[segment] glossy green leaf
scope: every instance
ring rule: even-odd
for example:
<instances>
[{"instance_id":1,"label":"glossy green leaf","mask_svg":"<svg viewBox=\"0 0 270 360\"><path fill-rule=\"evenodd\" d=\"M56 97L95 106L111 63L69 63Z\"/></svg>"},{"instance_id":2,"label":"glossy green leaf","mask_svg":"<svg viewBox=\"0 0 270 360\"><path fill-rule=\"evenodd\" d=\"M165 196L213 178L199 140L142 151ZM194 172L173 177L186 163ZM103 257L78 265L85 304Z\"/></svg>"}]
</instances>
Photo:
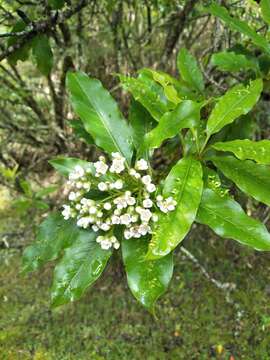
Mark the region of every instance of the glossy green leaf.
<instances>
[{"instance_id":1,"label":"glossy green leaf","mask_svg":"<svg viewBox=\"0 0 270 360\"><path fill-rule=\"evenodd\" d=\"M163 72L154 70L152 69L143 69L143 71L147 73L147 72L150 73L154 80L158 83L163 87L164 93L168 100L175 104L178 104L181 100L181 99L178 94L176 86L179 87L178 81L169 75Z\"/></svg>"},{"instance_id":2,"label":"glossy green leaf","mask_svg":"<svg viewBox=\"0 0 270 360\"><path fill-rule=\"evenodd\" d=\"M59 187L57 186L51 185L53 186L49 186L40 190L35 193L35 197L37 198L41 198L46 196L56 191Z\"/></svg>"},{"instance_id":3,"label":"glossy green leaf","mask_svg":"<svg viewBox=\"0 0 270 360\"><path fill-rule=\"evenodd\" d=\"M241 243L252 247L257 250L270 250L270 235L265 226L258 221L248 216L237 202L227 197L222 197L210 189L204 189L201 202L197 216L196 221L202 224L207 225L217 234L222 237L233 239Z\"/></svg>"},{"instance_id":4,"label":"glossy green leaf","mask_svg":"<svg viewBox=\"0 0 270 360\"><path fill-rule=\"evenodd\" d=\"M75 158L58 157L56 158L49 161L49 162L61 175L68 176L70 172L74 170L75 166L78 165L82 166L85 169L92 169L94 175L95 169L92 163L88 162L87 161Z\"/></svg>"},{"instance_id":5,"label":"glossy green leaf","mask_svg":"<svg viewBox=\"0 0 270 360\"><path fill-rule=\"evenodd\" d=\"M38 70L45 76L49 75L52 69L53 65L53 54L51 49L49 40L48 36L44 35L38 35L34 38L32 48L33 56L37 65Z\"/></svg>"},{"instance_id":6,"label":"glossy green leaf","mask_svg":"<svg viewBox=\"0 0 270 360\"><path fill-rule=\"evenodd\" d=\"M202 172L202 167L200 162L190 157L191 158L182 158L172 169L165 180L163 192L165 197L171 196L177 201L177 205L174 211L167 213L159 213L159 219L154 229L147 256L148 259L156 259L164 256L171 252L184 238L190 229L192 224L195 219L200 202L203 187Z\"/></svg>"},{"instance_id":7,"label":"glossy green leaf","mask_svg":"<svg viewBox=\"0 0 270 360\"><path fill-rule=\"evenodd\" d=\"M117 104L108 91L104 89L100 81L96 79L90 78L85 74L81 72L69 72L67 78L67 86L71 95L71 102L75 111L80 117L84 124L85 129L92 135L95 140L96 145L99 146L109 153L114 152L118 152L126 158L128 163L130 163L133 150L132 132L130 128L118 108Z\"/></svg>"},{"instance_id":8,"label":"glossy green leaf","mask_svg":"<svg viewBox=\"0 0 270 360\"><path fill-rule=\"evenodd\" d=\"M8 58L8 60L12 65L16 65L18 60L22 61L26 61L28 59L30 50L32 45L32 41L30 40L24 45L19 49L13 52ZM22 20L18 20L10 31L14 33L19 32L26 30L27 24ZM14 45L18 40L19 39L15 36L10 36L7 42L7 45L10 46Z\"/></svg>"},{"instance_id":9,"label":"glossy green leaf","mask_svg":"<svg viewBox=\"0 0 270 360\"><path fill-rule=\"evenodd\" d=\"M203 76L195 58L184 48L183 48L178 52L177 63L178 69L182 79L192 87L201 93L204 91L204 85Z\"/></svg>"},{"instance_id":10,"label":"glossy green leaf","mask_svg":"<svg viewBox=\"0 0 270 360\"><path fill-rule=\"evenodd\" d=\"M82 139L88 144L94 144L94 140L92 136L85 130L83 123L80 119L76 119L78 120L70 120L68 123L72 128L77 137Z\"/></svg>"},{"instance_id":11,"label":"glossy green leaf","mask_svg":"<svg viewBox=\"0 0 270 360\"><path fill-rule=\"evenodd\" d=\"M103 271L111 254L111 250L102 250L100 246L96 241L97 234L88 230L79 230L70 247L66 249L63 257L55 268L51 297L52 297L52 305L57 306L79 299L88 287L96 281Z\"/></svg>"},{"instance_id":12,"label":"glossy green leaf","mask_svg":"<svg viewBox=\"0 0 270 360\"><path fill-rule=\"evenodd\" d=\"M121 84L125 90L131 93L135 100L141 103L147 110L156 121L159 121L163 114L169 110L170 106L165 96L161 87L152 80L146 77L142 78L133 78L121 75L120 77Z\"/></svg>"},{"instance_id":13,"label":"glossy green leaf","mask_svg":"<svg viewBox=\"0 0 270 360\"><path fill-rule=\"evenodd\" d=\"M266 39L261 35L260 35L253 29L248 25L246 21L243 21L238 19L231 16L230 15L226 8L221 6L216 3L212 3L207 9L211 14L219 18L227 24L231 29L239 32L250 38L254 45L255 45L261 48L269 54L270 54L270 45Z\"/></svg>"},{"instance_id":14,"label":"glossy green leaf","mask_svg":"<svg viewBox=\"0 0 270 360\"><path fill-rule=\"evenodd\" d=\"M265 22L269 25L270 25L270 0L261 0L260 3L261 10L262 16Z\"/></svg>"},{"instance_id":15,"label":"glossy green leaf","mask_svg":"<svg viewBox=\"0 0 270 360\"><path fill-rule=\"evenodd\" d=\"M123 261L125 266L129 288L136 299L146 308L153 313L155 303L160 296L166 291L173 274L173 256L170 254L160 259L153 261L149 261L145 260L145 255L147 251L148 241L145 239L133 239L122 241L122 247Z\"/></svg>"},{"instance_id":16,"label":"glossy green leaf","mask_svg":"<svg viewBox=\"0 0 270 360\"><path fill-rule=\"evenodd\" d=\"M218 132L220 130L226 125L231 123L240 116L247 113L251 110L258 100L260 96L262 89L263 85L261 79L256 79L258 80L251 81L249 86L245 86L241 84L237 85L226 92L225 95L220 98L218 102L215 106L211 113L207 123L207 134L208 138L213 134Z\"/></svg>"},{"instance_id":17,"label":"glossy green leaf","mask_svg":"<svg viewBox=\"0 0 270 360\"><path fill-rule=\"evenodd\" d=\"M56 9L61 9L64 5L65 4L65 0L48 0L48 6L49 4L52 8L53 9L58 10Z\"/></svg>"},{"instance_id":18,"label":"glossy green leaf","mask_svg":"<svg viewBox=\"0 0 270 360\"><path fill-rule=\"evenodd\" d=\"M236 140L224 142L218 142L212 145L213 148L219 151L232 152L238 159L243 160L248 160L246 159L253 160L259 164L263 164L265 165L270 164L270 140L253 141L246 139L242 140Z\"/></svg>"},{"instance_id":19,"label":"glossy green leaf","mask_svg":"<svg viewBox=\"0 0 270 360\"><path fill-rule=\"evenodd\" d=\"M182 128L192 128L197 127L200 119L200 110L202 106L202 103L197 103L193 101L189 100L184 100L173 110L164 114L160 120L159 124L150 132L145 135L144 143L143 147L148 148L155 148L160 146L165 139L171 138L178 134Z\"/></svg>"},{"instance_id":20,"label":"glossy green leaf","mask_svg":"<svg viewBox=\"0 0 270 360\"><path fill-rule=\"evenodd\" d=\"M28 246L24 251L23 256L23 272L28 272L36 270L42 266L47 262L55 259L59 256L61 251L65 248L70 245L79 232L79 228L70 221L64 220L63 216L59 213L51 213L41 224L36 238L36 242L32 245Z\"/></svg>"},{"instance_id":21,"label":"glossy green leaf","mask_svg":"<svg viewBox=\"0 0 270 360\"><path fill-rule=\"evenodd\" d=\"M258 69L256 62L248 58L244 55L242 54L238 54L232 51L224 51L212 55L211 60L212 65L217 66L218 69L223 71L236 72L247 70L251 69L257 71Z\"/></svg>"},{"instance_id":22,"label":"glossy green leaf","mask_svg":"<svg viewBox=\"0 0 270 360\"><path fill-rule=\"evenodd\" d=\"M222 157L216 157L210 158L213 162L223 174L231 180L237 185L240 190L253 197L257 200L270 206L270 167L265 165L261 165L257 164L252 161L248 160L241 161L231 156L224 156Z\"/></svg>"},{"instance_id":23,"label":"glossy green leaf","mask_svg":"<svg viewBox=\"0 0 270 360\"><path fill-rule=\"evenodd\" d=\"M154 120L148 111L138 102L133 99L132 99L129 112L129 121L131 126L133 130L134 145L137 150L138 151L142 144L142 141L146 133L150 131L152 129L153 125L155 122Z\"/></svg>"}]
</instances>

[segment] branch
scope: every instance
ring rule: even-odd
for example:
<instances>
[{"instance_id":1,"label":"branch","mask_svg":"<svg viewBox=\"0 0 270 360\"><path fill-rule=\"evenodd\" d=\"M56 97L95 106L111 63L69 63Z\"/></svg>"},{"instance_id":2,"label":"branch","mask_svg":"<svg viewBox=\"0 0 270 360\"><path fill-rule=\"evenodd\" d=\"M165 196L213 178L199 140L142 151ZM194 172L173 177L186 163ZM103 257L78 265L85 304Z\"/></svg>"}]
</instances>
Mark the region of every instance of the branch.
<instances>
[{"instance_id":1,"label":"branch","mask_svg":"<svg viewBox=\"0 0 270 360\"><path fill-rule=\"evenodd\" d=\"M63 23L74 15L80 11L89 4L96 0L80 0L76 6L74 7L58 13L58 12L53 13L48 19L35 22L32 23L32 28L28 30L25 34L20 37L16 43L9 47L0 54L0 61L1 61L11 55L16 51L20 49L29 41L39 34L50 33L52 28L58 25Z\"/></svg>"}]
</instances>

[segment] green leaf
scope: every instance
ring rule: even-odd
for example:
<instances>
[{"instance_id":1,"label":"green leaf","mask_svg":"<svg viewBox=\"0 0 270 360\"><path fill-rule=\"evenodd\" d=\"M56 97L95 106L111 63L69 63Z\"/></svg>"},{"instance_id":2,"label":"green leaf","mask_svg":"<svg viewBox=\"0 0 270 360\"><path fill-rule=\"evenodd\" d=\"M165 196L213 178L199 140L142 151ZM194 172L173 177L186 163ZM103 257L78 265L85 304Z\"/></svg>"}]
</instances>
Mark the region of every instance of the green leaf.
<instances>
[{"instance_id":1,"label":"green leaf","mask_svg":"<svg viewBox=\"0 0 270 360\"><path fill-rule=\"evenodd\" d=\"M96 241L97 234L88 230L80 230L75 237L71 246L65 250L65 254L59 263L55 268L51 295L53 306L57 306L79 299L88 287L96 281L103 271L111 254L111 250L102 250L100 246Z\"/></svg>"},{"instance_id":2,"label":"green leaf","mask_svg":"<svg viewBox=\"0 0 270 360\"><path fill-rule=\"evenodd\" d=\"M179 88L180 85L178 81L169 75L164 72L154 70L146 68L146 69L141 70L140 73L144 72L145 73L151 74L151 75L156 82L160 84L163 88L165 96L166 96L169 101L175 104L178 104L181 100L182 99L178 96L177 87Z\"/></svg>"},{"instance_id":3,"label":"green leaf","mask_svg":"<svg viewBox=\"0 0 270 360\"><path fill-rule=\"evenodd\" d=\"M30 197L34 194L33 193L30 182L27 181L23 179L22 178L19 182L21 188L26 196Z\"/></svg>"},{"instance_id":4,"label":"green leaf","mask_svg":"<svg viewBox=\"0 0 270 360\"><path fill-rule=\"evenodd\" d=\"M80 119L76 119L78 120L70 120L68 123L72 128L77 137L83 139L88 144L94 144L94 140L92 136L85 130L83 123Z\"/></svg>"},{"instance_id":5,"label":"green leaf","mask_svg":"<svg viewBox=\"0 0 270 360\"><path fill-rule=\"evenodd\" d=\"M147 256L148 259L156 259L164 256L171 252L184 238L190 229L192 224L195 219L198 207L199 207L203 187L202 172L202 167L200 162L190 157L188 158L182 158L172 169L165 180L163 194L166 197L171 196L178 202L175 210L166 214L164 213L160 213L158 222L156 224L150 244Z\"/></svg>"},{"instance_id":6,"label":"green leaf","mask_svg":"<svg viewBox=\"0 0 270 360\"><path fill-rule=\"evenodd\" d=\"M232 152L238 159L243 160L248 160L246 159L253 160L259 164L263 164L265 165L270 164L270 140L262 140L257 142L246 139L242 140L238 140L223 142L217 142L211 146L216 150L221 151Z\"/></svg>"},{"instance_id":7,"label":"green leaf","mask_svg":"<svg viewBox=\"0 0 270 360\"><path fill-rule=\"evenodd\" d=\"M167 100L164 95L163 90L159 85L149 78L133 78L121 75L119 77L121 84L125 90L131 93L135 100L141 103L147 110L156 121L159 121L163 114L171 108Z\"/></svg>"},{"instance_id":8,"label":"green leaf","mask_svg":"<svg viewBox=\"0 0 270 360\"><path fill-rule=\"evenodd\" d=\"M261 0L260 3L261 10L263 19L269 26L270 24L270 0Z\"/></svg>"},{"instance_id":9,"label":"green leaf","mask_svg":"<svg viewBox=\"0 0 270 360\"><path fill-rule=\"evenodd\" d=\"M56 9L54 10L60 9L64 6L65 2L65 0L48 0L48 5L52 7L52 9Z\"/></svg>"},{"instance_id":10,"label":"green leaf","mask_svg":"<svg viewBox=\"0 0 270 360\"><path fill-rule=\"evenodd\" d=\"M153 261L149 261L145 260L145 255L147 251L148 242L147 239L133 239L122 241L122 249L123 261L125 266L129 288L136 299L151 312L154 313L154 308L156 300L166 291L173 274L173 256L170 254L160 259Z\"/></svg>"},{"instance_id":11,"label":"green leaf","mask_svg":"<svg viewBox=\"0 0 270 360\"><path fill-rule=\"evenodd\" d=\"M223 7L215 3L212 3L207 9L211 14L219 18L227 24L231 29L239 32L250 38L254 45L258 46L269 54L270 54L270 45L267 40L263 36L259 35L256 31L249 26L246 21L243 21L235 18L231 16L230 15L225 7Z\"/></svg>"},{"instance_id":12,"label":"green leaf","mask_svg":"<svg viewBox=\"0 0 270 360\"><path fill-rule=\"evenodd\" d=\"M246 160L242 161L235 158L231 156L225 156L221 157L211 157L211 160L225 176L231 180L237 185L240 190L253 197L257 200L270 206L270 167L263 165L259 165L250 160Z\"/></svg>"},{"instance_id":13,"label":"green leaf","mask_svg":"<svg viewBox=\"0 0 270 360\"><path fill-rule=\"evenodd\" d=\"M32 50L34 58L36 62L38 70L45 76L49 75L52 69L53 65L53 54L51 49L49 40L48 36L44 35L38 35L34 38L33 43Z\"/></svg>"},{"instance_id":14,"label":"green leaf","mask_svg":"<svg viewBox=\"0 0 270 360\"><path fill-rule=\"evenodd\" d=\"M226 125L231 123L240 116L249 112L259 99L263 86L262 79L256 79L258 80L251 81L249 86L245 87L244 85L240 84L227 91L224 96L221 97L218 102L215 106L211 113L207 123L207 134L208 138L213 134L218 132L220 130Z\"/></svg>"},{"instance_id":15,"label":"green leaf","mask_svg":"<svg viewBox=\"0 0 270 360\"><path fill-rule=\"evenodd\" d=\"M43 221L39 227L39 230L36 238L36 242L32 245L28 246L24 251L23 256L23 272L28 272L36 270L42 266L47 262L55 259L59 256L61 251L65 248L70 245L80 230L77 226L70 221L66 221L60 213L52 213Z\"/></svg>"},{"instance_id":16,"label":"green leaf","mask_svg":"<svg viewBox=\"0 0 270 360\"><path fill-rule=\"evenodd\" d=\"M35 197L37 198L41 198L46 196L54 192L58 189L58 186L57 186L51 185L53 186L49 186L40 190L35 193Z\"/></svg>"},{"instance_id":17,"label":"green leaf","mask_svg":"<svg viewBox=\"0 0 270 360\"><path fill-rule=\"evenodd\" d=\"M104 89L100 81L96 79L90 78L85 74L81 72L69 72L67 76L67 86L70 92L72 105L75 111L80 117L84 124L85 129L92 135L95 140L96 145L99 146L109 153L114 152L118 152L124 156L129 164L130 163L133 151L132 138L132 132L120 111L119 110L115 101L107 90Z\"/></svg>"},{"instance_id":18,"label":"green leaf","mask_svg":"<svg viewBox=\"0 0 270 360\"><path fill-rule=\"evenodd\" d=\"M258 70L258 66L256 62L247 58L245 55L241 54L236 54L235 52L231 51L224 51L212 55L211 60L212 65L217 66L218 69L223 71L236 72L252 69L253 70Z\"/></svg>"},{"instance_id":19,"label":"green leaf","mask_svg":"<svg viewBox=\"0 0 270 360\"><path fill-rule=\"evenodd\" d=\"M18 60L25 61L28 59L30 50L32 45L32 41L27 41L27 43L13 53L8 57L8 61L13 65L16 65ZM10 31L14 33L23 31L26 29L27 25L23 20L18 20ZM10 36L7 42L8 47L13 45L18 42L18 38L15 36Z\"/></svg>"},{"instance_id":20,"label":"green leaf","mask_svg":"<svg viewBox=\"0 0 270 360\"><path fill-rule=\"evenodd\" d=\"M193 101L189 100L184 100L173 110L164 114L160 120L159 124L150 132L146 134L143 147L146 148L156 148L160 146L165 139L171 138L178 134L182 128L192 128L197 127L200 119L200 110L203 104L204 103L197 103Z\"/></svg>"},{"instance_id":21,"label":"green leaf","mask_svg":"<svg viewBox=\"0 0 270 360\"><path fill-rule=\"evenodd\" d=\"M203 93L204 89L204 85L203 76L195 58L184 48L182 48L179 52L177 58L177 64L179 72L183 80L196 90L201 93Z\"/></svg>"},{"instance_id":22,"label":"green leaf","mask_svg":"<svg viewBox=\"0 0 270 360\"><path fill-rule=\"evenodd\" d=\"M202 224L207 225L217 234L222 237L233 239L241 243L252 247L257 250L270 250L270 235L265 226L258 221L246 215L240 205L235 201L227 197L221 197L211 189L204 189L201 202L197 216L196 221Z\"/></svg>"},{"instance_id":23,"label":"green leaf","mask_svg":"<svg viewBox=\"0 0 270 360\"><path fill-rule=\"evenodd\" d=\"M148 158L147 154L145 153L139 153L139 149L141 148L142 142L143 137L144 138L145 134L151 130L153 126L154 120L146 109L138 102L133 99L132 99L129 111L129 121L131 126L133 130L133 135L134 145L138 153L137 152L137 157L140 156Z\"/></svg>"},{"instance_id":24,"label":"green leaf","mask_svg":"<svg viewBox=\"0 0 270 360\"><path fill-rule=\"evenodd\" d=\"M75 166L79 165L83 167L85 169L92 169L92 173L94 174L95 173L95 169L92 163L80 159L74 158L57 157L49 161L50 165L52 165L61 175L68 176L70 172L74 171Z\"/></svg>"}]
</instances>

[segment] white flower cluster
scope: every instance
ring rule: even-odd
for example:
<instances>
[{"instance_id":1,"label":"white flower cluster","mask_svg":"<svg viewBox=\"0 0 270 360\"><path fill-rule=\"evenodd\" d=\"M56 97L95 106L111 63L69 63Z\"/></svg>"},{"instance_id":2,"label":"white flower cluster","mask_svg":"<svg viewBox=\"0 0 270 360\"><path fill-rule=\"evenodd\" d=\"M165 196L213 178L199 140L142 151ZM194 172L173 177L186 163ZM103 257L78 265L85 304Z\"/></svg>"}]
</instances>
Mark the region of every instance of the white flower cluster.
<instances>
[{"instance_id":1,"label":"white flower cluster","mask_svg":"<svg viewBox=\"0 0 270 360\"><path fill-rule=\"evenodd\" d=\"M141 159L136 162L135 167L127 170L125 164L125 158L118 153L112 153L112 162L110 166L106 163L105 157L100 157L98 161L93 164L95 168L89 166L87 170L78 164L69 175L69 179L68 183L71 188L68 198L70 202L68 205L63 205L62 215L66 221L70 218L75 218L78 226L86 229L91 227L93 231L99 232L96 240L100 245L102 249L119 248L120 244L114 234L115 226L122 226L125 239L135 238L139 238L151 233L152 224L158 221L158 217L157 213L159 210L165 213L175 210L176 202L172 197L164 198L160 195L155 196L157 191L155 184L153 184L151 176L147 174L148 164L146 160Z\"/></svg>"}]
</instances>

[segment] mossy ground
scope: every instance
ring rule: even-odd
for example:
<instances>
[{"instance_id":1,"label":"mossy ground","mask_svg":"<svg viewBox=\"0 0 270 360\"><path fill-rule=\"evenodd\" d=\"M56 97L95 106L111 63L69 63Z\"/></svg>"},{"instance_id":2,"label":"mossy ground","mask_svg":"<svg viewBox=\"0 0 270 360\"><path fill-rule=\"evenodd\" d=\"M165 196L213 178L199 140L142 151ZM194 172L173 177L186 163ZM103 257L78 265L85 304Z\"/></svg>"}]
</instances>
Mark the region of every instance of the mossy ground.
<instances>
[{"instance_id":1,"label":"mossy ground","mask_svg":"<svg viewBox=\"0 0 270 360\"><path fill-rule=\"evenodd\" d=\"M156 320L141 307L132 297L128 290L125 279L111 265L93 288L88 291L81 301L52 310L49 304L49 289L53 266L48 266L40 272L23 277L19 274L20 266L20 251L2 250L0 270L1 287L0 294L1 301L0 340L0 360L34 359L39 360L60 360L143 359L151 360L170 359L223 359L266 360L270 359L270 286L269 255L255 252L230 241L225 241L212 236L209 232L202 233L200 229L194 231L192 236L185 244L215 278L223 282L232 282L236 284L236 289L231 295L233 303L226 301L225 293L206 279L193 263L186 259L179 252L175 257L175 274L169 290L158 303L157 309L158 319Z\"/></svg>"}]
</instances>

